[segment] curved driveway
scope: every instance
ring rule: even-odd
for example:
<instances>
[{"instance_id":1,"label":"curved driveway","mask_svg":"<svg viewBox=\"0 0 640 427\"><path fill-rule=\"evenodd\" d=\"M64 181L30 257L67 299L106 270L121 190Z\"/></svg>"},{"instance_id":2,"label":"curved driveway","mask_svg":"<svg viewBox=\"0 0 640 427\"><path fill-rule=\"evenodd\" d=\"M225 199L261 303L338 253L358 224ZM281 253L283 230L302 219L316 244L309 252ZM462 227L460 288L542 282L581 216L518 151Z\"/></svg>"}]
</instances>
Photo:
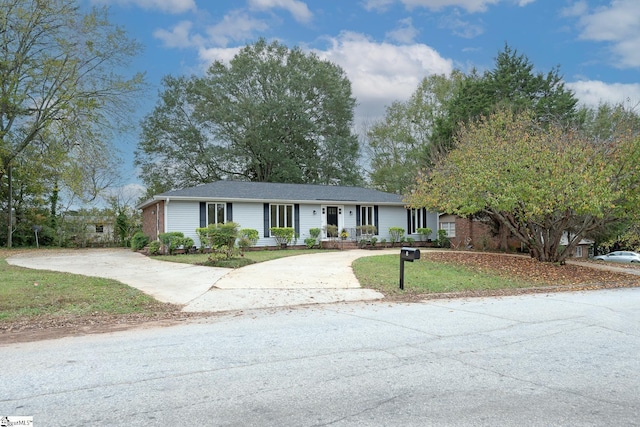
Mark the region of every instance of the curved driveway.
<instances>
[{"instance_id":1,"label":"curved driveway","mask_svg":"<svg viewBox=\"0 0 640 427\"><path fill-rule=\"evenodd\" d=\"M235 269L218 268L159 261L126 249L90 249L83 250L27 252L7 258L8 264L34 269L51 270L114 279L140 290L163 302L185 305L184 311L200 312L236 310L346 301L356 301L382 299L383 295L373 290L360 288L350 264L359 257L397 252L355 250L292 256Z\"/></svg>"}]
</instances>

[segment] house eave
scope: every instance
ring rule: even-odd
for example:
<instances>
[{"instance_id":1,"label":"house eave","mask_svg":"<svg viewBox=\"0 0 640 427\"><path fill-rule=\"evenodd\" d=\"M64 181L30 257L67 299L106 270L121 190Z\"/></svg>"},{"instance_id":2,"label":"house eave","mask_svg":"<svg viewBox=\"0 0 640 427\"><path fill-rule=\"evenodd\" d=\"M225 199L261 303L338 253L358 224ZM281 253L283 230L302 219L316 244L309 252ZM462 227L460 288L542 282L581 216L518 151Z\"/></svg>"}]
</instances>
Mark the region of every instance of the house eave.
<instances>
[{"instance_id":1,"label":"house eave","mask_svg":"<svg viewBox=\"0 0 640 427\"><path fill-rule=\"evenodd\" d=\"M312 204L316 204L320 205L329 204L341 205L350 204L367 204L385 206L405 206L404 202L385 202L357 200L332 200L316 199L312 200L308 199L276 199L254 198L239 198L215 197L172 196L168 197L162 196L154 196L154 197L136 206L137 209L143 209L159 201L164 201L168 200L175 201L206 202L219 202L242 203L271 203Z\"/></svg>"}]
</instances>

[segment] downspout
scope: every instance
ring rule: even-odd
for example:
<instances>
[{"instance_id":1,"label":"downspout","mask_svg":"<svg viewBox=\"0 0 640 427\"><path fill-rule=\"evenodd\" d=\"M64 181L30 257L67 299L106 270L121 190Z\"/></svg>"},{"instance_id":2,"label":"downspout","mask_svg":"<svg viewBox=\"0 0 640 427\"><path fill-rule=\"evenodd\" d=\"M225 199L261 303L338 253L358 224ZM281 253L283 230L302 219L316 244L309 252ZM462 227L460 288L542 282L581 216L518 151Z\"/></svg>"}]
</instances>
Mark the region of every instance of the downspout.
<instances>
[{"instance_id":1,"label":"downspout","mask_svg":"<svg viewBox=\"0 0 640 427\"><path fill-rule=\"evenodd\" d=\"M156 240L158 240L159 230L159 202L157 202L156 205L155 214L156 212Z\"/></svg>"}]
</instances>

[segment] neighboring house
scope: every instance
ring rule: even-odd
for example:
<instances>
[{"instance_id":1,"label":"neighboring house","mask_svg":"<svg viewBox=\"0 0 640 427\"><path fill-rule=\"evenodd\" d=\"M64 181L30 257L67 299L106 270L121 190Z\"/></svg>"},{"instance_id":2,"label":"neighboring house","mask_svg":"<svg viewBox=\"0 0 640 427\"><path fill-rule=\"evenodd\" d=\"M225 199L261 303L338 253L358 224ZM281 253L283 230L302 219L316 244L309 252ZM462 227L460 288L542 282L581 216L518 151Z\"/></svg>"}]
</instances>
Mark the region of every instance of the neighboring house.
<instances>
[{"instance_id":1,"label":"neighboring house","mask_svg":"<svg viewBox=\"0 0 640 427\"><path fill-rule=\"evenodd\" d=\"M114 242L114 222L112 218L100 215L87 215L71 211L63 215L63 229L68 238L81 247L106 245Z\"/></svg>"},{"instance_id":2,"label":"neighboring house","mask_svg":"<svg viewBox=\"0 0 640 427\"><path fill-rule=\"evenodd\" d=\"M358 187L328 186L319 185L231 181L218 181L189 188L159 194L137 206L142 212L143 232L152 239L157 239L159 233L180 231L200 245L196 229L210 224L234 221L241 227L258 230L260 238L256 246L275 246L276 242L270 235L270 227L291 227L295 229L299 244L309 237L310 228L321 228L323 240L327 238L325 226L336 225L339 231L347 230L350 240L356 240L357 226L374 225L377 230L377 238L390 240L389 227L403 227L406 235L419 240L417 228L430 228L436 231L438 224L438 213L428 212L424 209L407 209L399 195Z\"/></svg>"},{"instance_id":3,"label":"neighboring house","mask_svg":"<svg viewBox=\"0 0 640 427\"><path fill-rule=\"evenodd\" d=\"M497 250L500 246L499 238L493 234L489 225L481 221L471 218L464 218L456 215L446 214L439 215L438 229L442 229L446 231L452 247L458 249L464 249L470 247L477 250ZM588 258L593 255L593 241L588 239L582 239L576 247L573 254L573 258ZM522 247L521 242L513 237L506 240L510 250L515 251ZM561 245L566 245L568 241L565 233L561 240Z\"/></svg>"}]
</instances>

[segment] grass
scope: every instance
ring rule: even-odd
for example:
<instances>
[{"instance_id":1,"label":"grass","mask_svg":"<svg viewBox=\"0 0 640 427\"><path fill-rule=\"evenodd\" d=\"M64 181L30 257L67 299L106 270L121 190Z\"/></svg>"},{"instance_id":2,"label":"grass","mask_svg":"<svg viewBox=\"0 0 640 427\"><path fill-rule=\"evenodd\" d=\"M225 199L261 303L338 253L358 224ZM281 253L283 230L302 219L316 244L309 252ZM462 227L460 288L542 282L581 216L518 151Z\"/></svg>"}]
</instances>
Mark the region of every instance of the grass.
<instances>
[{"instance_id":1,"label":"grass","mask_svg":"<svg viewBox=\"0 0 640 427\"><path fill-rule=\"evenodd\" d=\"M238 268L250 264L268 261L291 256L327 252L327 249L284 249L282 250L268 250L246 251L241 258L235 258L228 260L218 260L214 262L209 262L209 254L187 254L154 256L153 258L158 260L199 265L204 265L229 268Z\"/></svg>"},{"instance_id":2,"label":"grass","mask_svg":"<svg viewBox=\"0 0 640 427\"><path fill-rule=\"evenodd\" d=\"M353 264L354 272L362 287L374 289L391 296L407 293L423 294L430 293L444 293L470 291L522 288L536 286L531 282L515 279L510 279L492 274L475 271L466 267L430 261L424 258L413 262L405 262L404 275L404 291L399 289L399 257L395 255L380 255L370 257L358 258Z\"/></svg>"},{"instance_id":3,"label":"grass","mask_svg":"<svg viewBox=\"0 0 640 427\"><path fill-rule=\"evenodd\" d=\"M43 316L75 316L125 314L154 314L176 309L174 305L162 303L136 289L113 280L89 277L72 274L29 269L8 265L3 256L0 260L0 322L9 322Z\"/></svg>"}]
</instances>

